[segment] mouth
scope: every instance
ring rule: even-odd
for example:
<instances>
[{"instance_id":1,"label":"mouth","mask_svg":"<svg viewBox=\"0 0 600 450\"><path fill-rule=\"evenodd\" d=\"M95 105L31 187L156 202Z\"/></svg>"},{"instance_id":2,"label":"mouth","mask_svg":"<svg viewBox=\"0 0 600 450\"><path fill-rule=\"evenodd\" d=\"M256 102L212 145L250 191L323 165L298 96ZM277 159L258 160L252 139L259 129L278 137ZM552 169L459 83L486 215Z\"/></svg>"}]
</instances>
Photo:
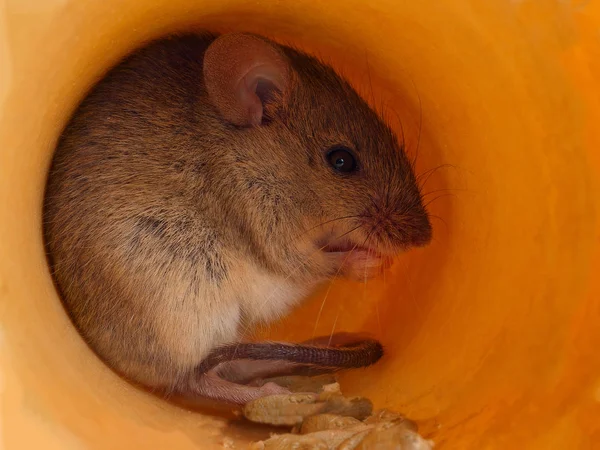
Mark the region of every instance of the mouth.
<instances>
[{"instance_id":1,"label":"mouth","mask_svg":"<svg viewBox=\"0 0 600 450\"><path fill-rule=\"evenodd\" d=\"M322 247L322 251L326 253L347 253L355 251L361 252L370 252L377 255L377 252L367 247L362 246L358 246L358 245L348 241L348 242L329 244Z\"/></svg>"},{"instance_id":2,"label":"mouth","mask_svg":"<svg viewBox=\"0 0 600 450\"><path fill-rule=\"evenodd\" d=\"M320 246L322 252L329 255L334 258L340 267L340 272L346 276L360 281L372 278L381 274L393 264L393 257L389 255L385 255L376 249L357 244L351 241L338 241L330 244Z\"/></svg>"}]
</instances>

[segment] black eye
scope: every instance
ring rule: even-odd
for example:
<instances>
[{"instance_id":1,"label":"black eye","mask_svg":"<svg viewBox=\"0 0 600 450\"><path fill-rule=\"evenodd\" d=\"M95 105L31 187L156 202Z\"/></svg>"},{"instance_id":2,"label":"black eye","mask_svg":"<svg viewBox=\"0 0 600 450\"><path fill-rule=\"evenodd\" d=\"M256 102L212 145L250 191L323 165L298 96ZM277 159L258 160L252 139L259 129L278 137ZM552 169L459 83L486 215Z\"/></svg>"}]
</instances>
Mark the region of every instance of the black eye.
<instances>
[{"instance_id":1,"label":"black eye","mask_svg":"<svg viewBox=\"0 0 600 450\"><path fill-rule=\"evenodd\" d=\"M340 146L336 146L331 149L327 154L327 159L331 166L337 171L346 173L355 171L357 167L356 160L352 153L348 148Z\"/></svg>"}]
</instances>

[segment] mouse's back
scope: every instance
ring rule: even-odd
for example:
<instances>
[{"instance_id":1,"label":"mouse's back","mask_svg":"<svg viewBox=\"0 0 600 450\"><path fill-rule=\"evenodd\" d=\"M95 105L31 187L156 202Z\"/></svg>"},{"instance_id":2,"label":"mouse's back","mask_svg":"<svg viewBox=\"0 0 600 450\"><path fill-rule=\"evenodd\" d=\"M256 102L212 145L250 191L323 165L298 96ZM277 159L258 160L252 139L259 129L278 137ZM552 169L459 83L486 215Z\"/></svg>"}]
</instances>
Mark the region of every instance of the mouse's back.
<instances>
[{"instance_id":1,"label":"mouse's back","mask_svg":"<svg viewBox=\"0 0 600 450\"><path fill-rule=\"evenodd\" d=\"M199 309L194 300L201 294L214 297L205 282L218 281L228 276L224 252L220 252L228 228L220 223L222 216L218 188L210 193L213 181L221 177L221 162L213 162L210 145L203 143L212 140L223 140L222 136L210 136L218 124L208 108L203 107L202 57L213 36L185 36L158 41L132 55L111 71L87 96L64 131L56 150L48 181L44 211L46 243L54 276L68 311L82 334L100 354L124 372L139 378L169 382L173 376L171 366L177 370L184 360L206 353L220 338L194 315L211 316L209 308ZM183 327L196 327L194 332L181 331L182 338L191 342L178 351L179 340L173 333ZM217 334L234 334L238 324L231 324ZM227 306L213 305L214 314L226 315Z\"/></svg>"}]
</instances>

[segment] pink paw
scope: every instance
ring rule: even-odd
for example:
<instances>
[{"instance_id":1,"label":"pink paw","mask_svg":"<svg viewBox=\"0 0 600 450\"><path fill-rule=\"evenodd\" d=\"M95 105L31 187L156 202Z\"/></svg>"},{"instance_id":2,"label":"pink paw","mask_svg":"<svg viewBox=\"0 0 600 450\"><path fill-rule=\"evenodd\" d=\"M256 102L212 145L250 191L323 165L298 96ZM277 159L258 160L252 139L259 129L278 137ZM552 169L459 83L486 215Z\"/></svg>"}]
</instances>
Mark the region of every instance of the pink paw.
<instances>
[{"instance_id":1,"label":"pink paw","mask_svg":"<svg viewBox=\"0 0 600 450\"><path fill-rule=\"evenodd\" d=\"M288 394L292 393L288 389L277 384L273 382L267 382L259 388L261 393L265 396L284 394Z\"/></svg>"}]
</instances>

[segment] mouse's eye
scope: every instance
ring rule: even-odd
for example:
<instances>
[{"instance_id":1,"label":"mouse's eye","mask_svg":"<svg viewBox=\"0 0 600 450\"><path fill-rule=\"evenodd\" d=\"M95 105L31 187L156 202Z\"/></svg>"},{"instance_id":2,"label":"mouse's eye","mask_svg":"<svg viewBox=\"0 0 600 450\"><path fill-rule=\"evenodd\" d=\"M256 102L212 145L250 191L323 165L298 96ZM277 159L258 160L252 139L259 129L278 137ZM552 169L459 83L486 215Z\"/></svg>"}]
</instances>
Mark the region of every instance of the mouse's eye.
<instances>
[{"instance_id":1,"label":"mouse's eye","mask_svg":"<svg viewBox=\"0 0 600 450\"><path fill-rule=\"evenodd\" d=\"M330 165L337 171L346 173L355 171L357 168L356 160L351 151L347 147L341 146L337 146L330 149L327 154L327 159Z\"/></svg>"}]
</instances>

